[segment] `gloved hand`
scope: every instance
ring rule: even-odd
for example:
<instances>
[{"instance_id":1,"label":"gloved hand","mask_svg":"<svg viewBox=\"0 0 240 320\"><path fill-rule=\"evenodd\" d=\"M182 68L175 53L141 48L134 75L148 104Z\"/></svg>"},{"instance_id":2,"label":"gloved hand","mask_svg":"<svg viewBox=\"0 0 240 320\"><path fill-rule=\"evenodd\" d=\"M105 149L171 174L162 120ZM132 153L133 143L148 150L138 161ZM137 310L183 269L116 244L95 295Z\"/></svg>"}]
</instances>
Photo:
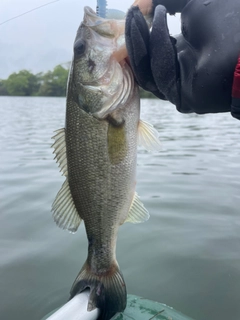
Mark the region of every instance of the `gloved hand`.
<instances>
[{"instance_id":1,"label":"gloved hand","mask_svg":"<svg viewBox=\"0 0 240 320\"><path fill-rule=\"evenodd\" d=\"M126 17L126 43L131 65L137 81L142 88L151 92L161 99L166 99L176 105L178 111L185 113L194 112L201 114L231 111L232 89L234 72L240 52L240 0L153 0L152 9L153 19L151 32L138 6L131 7ZM173 14L181 11L181 34L174 38L169 35L166 18L166 12ZM146 3L150 0L139 0Z\"/></svg>"}]
</instances>

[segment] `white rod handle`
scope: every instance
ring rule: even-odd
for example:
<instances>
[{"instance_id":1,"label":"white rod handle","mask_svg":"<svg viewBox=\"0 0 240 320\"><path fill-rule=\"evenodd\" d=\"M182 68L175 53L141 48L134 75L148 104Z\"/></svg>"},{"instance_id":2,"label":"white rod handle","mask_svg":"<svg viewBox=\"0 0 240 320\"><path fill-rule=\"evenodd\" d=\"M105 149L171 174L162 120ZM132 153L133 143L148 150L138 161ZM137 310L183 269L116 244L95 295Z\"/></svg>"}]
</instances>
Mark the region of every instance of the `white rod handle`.
<instances>
[{"instance_id":1,"label":"white rod handle","mask_svg":"<svg viewBox=\"0 0 240 320\"><path fill-rule=\"evenodd\" d=\"M87 309L88 302L89 298L89 290L88 290L78 294L59 309L53 314L45 320L96 320L98 317L100 313L100 309L95 309L92 311L88 312Z\"/></svg>"}]
</instances>

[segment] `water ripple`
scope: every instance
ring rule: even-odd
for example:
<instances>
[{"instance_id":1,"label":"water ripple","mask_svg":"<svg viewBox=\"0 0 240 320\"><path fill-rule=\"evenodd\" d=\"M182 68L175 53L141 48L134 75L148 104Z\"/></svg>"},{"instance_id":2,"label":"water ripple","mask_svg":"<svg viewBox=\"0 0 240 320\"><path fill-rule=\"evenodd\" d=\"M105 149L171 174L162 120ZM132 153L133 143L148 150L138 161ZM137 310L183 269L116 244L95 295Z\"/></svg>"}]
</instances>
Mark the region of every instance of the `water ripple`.
<instances>
[{"instance_id":1,"label":"water ripple","mask_svg":"<svg viewBox=\"0 0 240 320\"><path fill-rule=\"evenodd\" d=\"M146 224L134 225L126 224L120 228L118 240L117 254L127 285L129 292L167 303L182 311L197 320L209 319L214 320L222 320L229 319L229 309L232 319L238 319L240 312L239 302L240 290L240 214L240 152L239 123L228 114L198 116L193 114L185 115L178 113L173 105L157 100L142 100L142 118L159 128L162 150L158 153L149 153L142 149L138 152L137 181L137 190L150 214L150 219ZM0 184L1 209L0 222L0 240L1 316L5 319L24 319L39 320L46 314L66 301L70 287L86 257L87 244L83 225L77 234L73 236L57 228L51 218L51 205L63 181L51 150L53 131L64 126L65 98L40 98L0 97L1 114L0 121L0 145L1 149Z\"/></svg>"}]
</instances>

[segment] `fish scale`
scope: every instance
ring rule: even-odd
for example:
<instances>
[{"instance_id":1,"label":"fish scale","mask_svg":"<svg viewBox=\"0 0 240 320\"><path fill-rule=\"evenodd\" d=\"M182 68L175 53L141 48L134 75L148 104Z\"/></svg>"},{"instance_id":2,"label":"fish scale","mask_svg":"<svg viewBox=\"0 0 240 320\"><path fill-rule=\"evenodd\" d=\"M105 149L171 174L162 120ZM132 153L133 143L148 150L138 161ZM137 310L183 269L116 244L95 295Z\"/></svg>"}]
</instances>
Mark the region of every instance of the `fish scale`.
<instances>
[{"instance_id":1,"label":"fish scale","mask_svg":"<svg viewBox=\"0 0 240 320\"><path fill-rule=\"evenodd\" d=\"M77 105L71 104L68 107L66 119L66 142L68 158L69 185L73 196L74 202L79 213L85 224L87 230L91 229L96 238L112 238L109 234L101 236L99 230L104 230L106 226L116 225L117 220L119 225L127 216L128 208L124 209L125 217L120 216L118 207L122 209L126 202L131 203L131 197L127 202L128 195L126 190L130 191L133 183L128 187L129 181L127 178L132 172L133 177L132 181L135 181L135 163L127 159L136 157L136 138L132 137L133 142L129 148L132 152L119 165L111 165L108 158L107 137L109 124L106 120L99 121L83 111ZM137 135L137 127L139 115L139 111L136 110L134 119ZM127 117L126 124L134 125L132 119ZM84 125L79 127L76 126L76 118ZM81 166L75 165L81 157ZM126 110L126 119L130 110ZM116 215L111 211L113 206ZM97 204L97 210L94 208ZM135 148L132 147L135 143Z\"/></svg>"}]
</instances>

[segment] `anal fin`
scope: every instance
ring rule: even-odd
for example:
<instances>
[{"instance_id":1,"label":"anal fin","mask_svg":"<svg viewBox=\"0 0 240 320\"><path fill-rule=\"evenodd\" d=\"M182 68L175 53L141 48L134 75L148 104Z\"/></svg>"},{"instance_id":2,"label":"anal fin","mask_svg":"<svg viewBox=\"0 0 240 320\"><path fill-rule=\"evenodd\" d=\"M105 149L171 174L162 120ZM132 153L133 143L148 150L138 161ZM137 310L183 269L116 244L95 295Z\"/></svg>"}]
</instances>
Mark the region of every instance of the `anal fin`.
<instances>
[{"instance_id":1,"label":"anal fin","mask_svg":"<svg viewBox=\"0 0 240 320\"><path fill-rule=\"evenodd\" d=\"M141 201L137 193L135 191L135 194L129 211L127 219L124 221L126 222L136 223L140 223L144 222L148 220L150 216L148 212Z\"/></svg>"},{"instance_id":2,"label":"anal fin","mask_svg":"<svg viewBox=\"0 0 240 320\"><path fill-rule=\"evenodd\" d=\"M68 180L66 179L56 197L54 201L52 206L53 218L56 223L60 228L65 229L66 229L72 233L76 232L81 222L81 219L78 213L73 200L69 186Z\"/></svg>"}]
</instances>

